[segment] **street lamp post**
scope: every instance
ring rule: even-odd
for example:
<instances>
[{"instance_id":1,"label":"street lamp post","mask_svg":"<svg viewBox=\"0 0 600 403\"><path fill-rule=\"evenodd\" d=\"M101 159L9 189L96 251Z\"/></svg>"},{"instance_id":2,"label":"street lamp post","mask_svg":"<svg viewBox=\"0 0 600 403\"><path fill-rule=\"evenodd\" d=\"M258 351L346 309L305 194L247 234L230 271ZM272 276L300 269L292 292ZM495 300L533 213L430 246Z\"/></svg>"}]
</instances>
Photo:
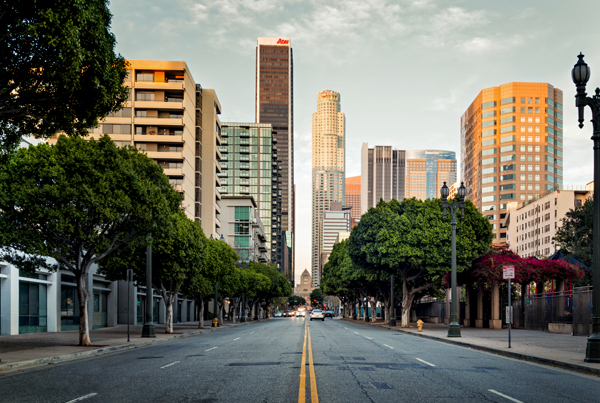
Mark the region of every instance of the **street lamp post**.
<instances>
[{"instance_id":1,"label":"street lamp post","mask_svg":"<svg viewBox=\"0 0 600 403\"><path fill-rule=\"evenodd\" d=\"M151 234L148 234L148 244L146 254L146 290L145 319L142 330L142 337L147 338L156 338L155 327L153 321L153 298L152 275L152 238Z\"/></svg>"},{"instance_id":2,"label":"street lamp post","mask_svg":"<svg viewBox=\"0 0 600 403\"><path fill-rule=\"evenodd\" d=\"M458 317L457 274L456 251L456 224L457 226L456 215L457 209L461 208L461 216L464 220L464 212L466 189L463 182L458 190L458 194L460 198L459 202L454 201L448 202L449 190L445 181L441 190L441 195L443 200L444 218L446 218L446 214L447 208L450 208L451 216L452 238L451 273L451 313L450 322L448 330L448 337L461 337L460 326L457 321Z\"/></svg>"},{"instance_id":3,"label":"street lamp post","mask_svg":"<svg viewBox=\"0 0 600 403\"><path fill-rule=\"evenodd\" d=\"M600 363L600 195L597 194L595 185L600 182L600 88L596 88L595 95L591 97L587 97L586 90L586 84L590 77L591 71L587 64L583 60L584 55L580 53L578 56L579 60L575 65L572 71L572 77L577 89L576 100L576 104L579 114L579 127L583 129L584 114L585 106L589 106L592 112L593 134L591 138L593 140L594 160L594 189L593 212L593 243L592 247L593 251L592 269L593 277L593 288L592 303L593 307L592 316L592 334L588 339L586 350L585 362Z\"/></svg>"}]
</instances>

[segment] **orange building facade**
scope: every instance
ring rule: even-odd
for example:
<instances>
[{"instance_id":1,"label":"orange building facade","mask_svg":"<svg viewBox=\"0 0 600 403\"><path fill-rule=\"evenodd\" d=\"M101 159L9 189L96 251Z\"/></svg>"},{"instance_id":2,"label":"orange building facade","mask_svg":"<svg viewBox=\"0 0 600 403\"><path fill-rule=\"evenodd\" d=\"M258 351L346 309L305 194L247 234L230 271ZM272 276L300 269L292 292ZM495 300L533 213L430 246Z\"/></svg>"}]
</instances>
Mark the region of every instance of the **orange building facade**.
<instances>
[{"instance_id":1,"label":"orange building facade","mask_svg":"<svg viewBox=\"0 0 600 403\"><path fill-rule=\"evenodd\" d=\"M548 192L558 188L563 184L563 92L547 83L531 83L513 82L496 87L486 88L480 92L461 118L461 176L467 189L467 196L489 220L493 227L495 245L506 244L506 228L501 224L506 215L508 203L536 200Z\"/></svg>"},{"instance_id":2,"label":"orange building facade","mask_svg":"<svg viewBox=\"0 0 600 403\"><path fill-rule=\"evenodd\" d=\"M353 208L350 211L351 229L355 227L358 223L360 219L361 213L361 176L347 177L345 180L345 190L346 194L345 199L345 205Z\"/></svg>"}]
</instances>

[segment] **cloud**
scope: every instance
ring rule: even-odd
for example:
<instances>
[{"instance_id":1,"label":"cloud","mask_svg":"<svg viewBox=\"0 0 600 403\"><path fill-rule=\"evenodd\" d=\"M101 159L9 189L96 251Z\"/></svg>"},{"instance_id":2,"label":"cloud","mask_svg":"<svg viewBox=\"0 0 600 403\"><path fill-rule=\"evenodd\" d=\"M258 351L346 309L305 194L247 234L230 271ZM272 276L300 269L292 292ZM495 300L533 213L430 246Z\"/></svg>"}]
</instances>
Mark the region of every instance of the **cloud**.
<instances>
[{"instance_id":1,"label":"cloud","mask_svg":"<svg viewBox=\"0 0 600 403\"><path fill-rule=\"evenodd\" d=\"M509 38L504 38L476 37L457 44L456 47L460 50L466 53L478 54L490 51L496 51L508 49L522 45L524 42L520 35L515 35Z\"/></svg>"},{"instance_id":2,"label":"cloud","mask_svg":"<svg viewBox=\"0 0 600 403\"><path fill-rule=\"evenodd\" d=\"M452 90L450 92L450 97L446 98L437 98L432 101L432 105L431 109L435 111L444 111L448 110L451 106L455 105L457 101L457 96L456 91Z\"/></svg>"}]
</instances>

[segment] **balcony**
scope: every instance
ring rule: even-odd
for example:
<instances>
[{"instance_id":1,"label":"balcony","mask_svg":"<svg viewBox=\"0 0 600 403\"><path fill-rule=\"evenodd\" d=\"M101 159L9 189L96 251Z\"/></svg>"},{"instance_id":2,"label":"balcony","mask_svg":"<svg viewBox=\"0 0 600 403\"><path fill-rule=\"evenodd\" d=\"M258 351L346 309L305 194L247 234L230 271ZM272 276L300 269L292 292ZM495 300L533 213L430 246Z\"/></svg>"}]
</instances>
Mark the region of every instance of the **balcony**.
<instances>
[{"instance_id":1,"label":"balcony","mask_svg":"<svg viewBox=\"0 0 600 403\"><path fill-rule=\"evenodd\" d=\"M250 136L250 134L248 130L239 130L237 134L238 134L239 137L245 138L249 138Z\"/></svg>"},{"instance_id":2,"label":"balcony","mask_svg":"<svg viewBox=\"0 0 600 403\"><path fill-rule=\"evenodd\" d=\"M240 184L239 182L240 185L245 185L249 186L250 185L250 181L248 180L240 180Z\"/></svg>"},{"instance_id":3,"label":"balcony","mask_svg":"<svg viewBox=\"0 0 600 403\"><path fill-rule=\"evenodd\" d=\"M163 166L163 170L166 176L182 176L183 174L183 168L164 168Z\"/></svg>"},{"instance_id":4,"label":"balcony","mask_svg":"<svg viewBox=\"0 0 600 403\"><path fill-rule=\"evenodd\" d=\"M222 184L218 175L217 175L213 178L215 178L215 183L216 187L220 187Z\"/></svg>"},{"instance_id":5,"label":"balcony","mask_svg":"<svg viewBox=\"0 0 600 403\"><path fill-rule=\"evenodd\" d=\"M171 115L175 117L154 117L134 116L134 124L138 125L153 126L183 126L183 115Z\"/></svg>"},{"instance_id":6,"label":"balcony","mask_svg":"<svg viewBox=\"0 0 600 403\"><path fill-rule=\"evenodd\" d=\"M140 81L134 81L134 88L139 89L144 89L167 90L184 90L184 83L179 80L171 80L167 82Z\"/></svg>"},{"instance_id":7,"label":"balcony","mask_svg":"<svg viewBox=\"0 0 600 403\"><path fill-rule=\"evenodd\" d=\"M227 171L223 171L218 173L217 174L217 175L219 178L228 177L228 173Z\"/></svg>"},{"instance_id":8,"label":"balcony","mask_svg":"<svg viewBox=\"0 0 600 403\"><path fill-rule=\"evenodd\" d=\"M240 140L239 144L242 145L248 145L249 147L250 143L249 139L240 139Z\"/></svg>"},{"instance_id":9,"label":"balcony","mask_svg":"<svg viewBox=\"0 0 600 403\"><path fill-rule=\"evenodd\" d=\"M241 162L239 166L240 169L250 169L250 165L249 163Z\"/></svg>"},{"instance_id":10,"label":"balcony","mask_svg":"<svg viewBox=\"0 0 600 403\"><path fill-rule=\"evenodd\" d=\"M251 148L242 146L241 148L240 146L240 151L238 152L243 153L247 154L250 153L250 149Z\"/></svg>"},{"instance_id":11,"label":"balcony","mask_svg":"<svg viewBox=\"0 0 600 403\"><path fill-rule=\"evenodd\" d=\"M217 148L220 152L225 153L229 152L228 151L228 147L226 146L218 146Z\"/></svg>"},{"instance_id":12,"label":"balcony","mask_svg":"<svg viewBox=\"0 0 600 403\"><path fill-rule=\"evenodd\" d=\"M139 142L170 143L183 143L183 135L142 135L136 134L138 135L134 135L134 141Z\"/></svg>"},{"instance_id":13,"label":"balcony","mask_svg":"<svg viewBox=\"0 0 600 403\"><path fill-rule=\"evenodd\" d=\"M145 99L135 100L134 104L135 108L144 109L150 109L173 110L179 110L183 109L183 98L167 98L165 99L155 100ZM167 99L171 99L171 101L167 101Z\"/></svg>"},{"instance_id":14,"label":"balcony","mask_svg":"<svg viewBox=\"0 0 600 403\"><path fill-rule=\"evenodd\" d=\"M250 160L249 155L240 155L239 157L239 161L247 161L249 162Z\"/></svg>"},{"instance_id":15,"label":"balcony","mask_svg":"<svg viewBox=\"0 0 600 403\"><path fill-rule=\"evenodd\" d=\"M240 187L240 193L245 194L249 194L250 192L250 187Z\"/></svg>"},{"instance_id":16,"label":"balcony","mask_svg":"<svg viewBox=\"0 0 600 403\"><path fill-rule=\"evenodd\" d=\"M145 151L148 157L152 159L162 159L160 160L169 159L179 159L179 160L183 159L183 151L181 150L175 151L167 150L163 151L161 150L159 151Z\"/></svg>"},{"instance_id":17,"label":"balcony","mask_svg":"<svg viewBox=\"0 0 600 403\"><path fill-rule=\"evenodd\" d=\"M216 162L215 165L216 169L216 173L220 173L222 170L222 168L220 164L218 163L220 162Z\"/></svg>"},{"instance_id":18,"label":"balcony","mask_svg":"<svg viewBox=\"0 0 600 403\"><path fill-rule=\"evenodd\" d=\"M241 171L239 176L241 177L248 178L250 177L250 172L248 171Z\"/></svg>"}]
</instances>

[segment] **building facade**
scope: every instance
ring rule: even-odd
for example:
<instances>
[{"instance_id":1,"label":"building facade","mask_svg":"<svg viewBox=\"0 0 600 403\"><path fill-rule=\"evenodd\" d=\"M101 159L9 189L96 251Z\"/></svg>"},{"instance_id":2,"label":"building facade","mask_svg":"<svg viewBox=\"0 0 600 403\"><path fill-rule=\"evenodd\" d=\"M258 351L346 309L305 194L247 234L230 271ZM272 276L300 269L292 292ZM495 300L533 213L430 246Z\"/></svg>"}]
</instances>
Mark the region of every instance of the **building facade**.
<instances>
[{"instance_id":1,"label":"building facade","mask_svg":"<svg viewBox=\"0 0 600 403\"><path fill-rule=\"evenodd\" d=\"M522 257L548 257L552 255L559 249L554 245L553 240L557 230L562 225L562 221L568 211L586 203L592 195L592 192L585 190L556 190L534 201L522 203L514 202L510 203L504 223L507 235L506 240L510 249Z\"/></svg>"},{"instance_id":2,"label":"building facade","mask_svg":"<svg viewBox=\"0 0 600 403\"><path fill-rule=\"evenodd\" d=\"M341 233L349 233L351 229L350 212L351 208L344 206L339 202L332 202L328 211L325 211L321 220L320 221L320 243L321 247L320 252L318 280L314 287L319 287L323 267L327 262L333 248L334 244L338 242L340 232Z\"/></svg>"},{"instance_id":3,"label":"building facade","mask_svg":"<svg viewBox=\"0 0 600 403\"><path fill-rule=\"evenodd\" d=\"M307 303L310 303L310 295L315 288L312 285L312 275L306 268L301 275L300 283L296 285L293 290L293 295L301 297L305 299Z\"/></svg>"},{"instance_id":4,"label":"building facade","mask_svg":"<svg viewBox=\"0 0 600 403\"><path fill-rule=\"evenodd\" d=\"M323 218L325 211L329 210L331 203L338 202L342 205L345 201L345 116L341 109L341 101L339 93L330 90L326 90L319 93L317 97L317 111L312 114L312 230L311 265L313 286L317 286L320 279L320 269L321 237L319 229L320 222Z\"/></svg>"},{"instance_id":5,"label":"building facade","mask_svg":"<svg viewBox=\"0 0 600 403\"><path fill-rule=\"evenodd\" d=\"M268 249L270 254L269 261L276 263L283 275L281 264L283 253L279 239L281 235L281 206L279 186L281 171L278 166L277 157L276 141L273 137L270 124L241 123L222 122L221 145L218 149L221 153L220 193L224 196L252 196L257 205L258 214L263 224Z\"/></svg>"},{"instance_id":6,"label":"building facade","mask_svg":"<svg viewBox=\"0 0 600 403\"><path fill-rule=\"evenodd\" d=\"M361 176L355 176L353 177L347 177L345 180L345 205L352 208L350 211L351 221L351 228L353 228L357 225L360 220L361 214Z\"/></svg>"},{"instance_id":7,"label":"building facade","mask_svg":"<svg viewBox=\"0 0 600 403\"><path fill-rule=\"evenodd\" d=\"M501 223L507 212L508 203L531 201L545 193L561 186L563 182L563 92L547 83L533 83L513 82L482 90L461 117L461 176L467 190L467 196L490 221L494 232L493 244L502 245L506 243L507 232Z\"/></svg>"},{"instance_id":8,"label":"building facade","mask_svg":"<svg viewBox=\"0 0 600 403\"><path fill-rule=\"evenodd\" d=\"M406 152L406 181L405 194L407 198L415 198L423 200L440 197L440 190L445 181L448 185L455 183L457 179L457 168L456 153L451 151L439 150L411 150Z\"/></svg>"},{"instance_id":9,"label":"building facade","mask_svg":"<svg viewBox=\"0 0 600 403\"><path fill-rule=\"evenodd\" d=\"M255 123L269 123L272 127L272 134L277 143L277 159L281 168L281 230L295 233L295 197L294 174L293 99L293 55L290 38L258 38L256 50L255 116ZM280 265L283 258L282 238L278 238L279 259ZM292 244L287 246L292 249L292 263L294 259L294 238L291 237ZM292 265L290 278L294 279L294 270Z\"/></svg>"},{"instance_id":10,"label":"building facade","mask_svg":"<svg viewBox=\"0 0 600 403\"><path fill-rule=\"evenodd\" d=\"M269 262L271 258L266 236L262 222L259 215L258 205L252 196L222 196L223 214L222 212L223 224L223 232L226 242L236 251L240 258L246 261L255 261L263 263Z\"/></svg>"},{"instance_id":11,"label":"building facade","mask_svg":"<svg viewBox=\"0 0 600 403\"><path fill-rule=\"evenodd\" d=\"M406 151L393 149L392 146L376 146L373 148L369 148L367 143L363 143L361 150L361 206L360 215L364 214L370 207L375 207L381 198L387 202L393 199L402 201L405 197L406 157Z\"/></svg>"}]
</instances>

